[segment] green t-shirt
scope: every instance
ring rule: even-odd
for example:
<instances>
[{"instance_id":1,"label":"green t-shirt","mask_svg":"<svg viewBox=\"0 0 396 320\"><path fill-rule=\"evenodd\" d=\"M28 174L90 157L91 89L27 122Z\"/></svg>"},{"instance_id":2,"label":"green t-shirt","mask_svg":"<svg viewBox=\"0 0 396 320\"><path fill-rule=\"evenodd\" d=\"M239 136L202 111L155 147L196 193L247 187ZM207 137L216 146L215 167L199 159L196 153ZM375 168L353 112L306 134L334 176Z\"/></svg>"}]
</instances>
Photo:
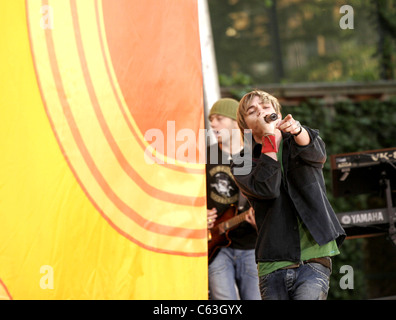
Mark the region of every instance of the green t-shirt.
<instances>
[{"instance_id":1,"label":"green t-shirt","mask_svg":"<svg viewBox=\"0 0 396 320\"><path fill-rule=\"evenodd\" d=\"M340 253L337 245L335 240L332 241L320 247L313 238L301 220L298 218L299 231L300 235L300 244L301 250L300 261L305 261L313 258L317 258L329 256L334 256ZM297 263L299 261L277 261L273 262L258 262L258 271L259 277L270 273L278 269Z\"/></svg>"},{"instance_id":2,"label":"green t-shirt","mask_svg":"<svg viewBox=\"0 0 396 320\"><path fill-rule=\"evenodd\" d=\"M301 250L300 261L305 261L313 258L317 258L329 256L334 256L340 253L337 245L335 240L332 241L322 246L319 246L312 236L309 231L299 217L297 217L298 221L299 230L300 238L300 246ZM257 267L258 269L258 275L261 276L268 274L278 269L297 263L299 261L277 261L273 262L259 262ZM282 171L283 173L282 156L283 139L280 144L279 150L277 154L278 160L281 164Z\"/></svg>"}]
</instances>

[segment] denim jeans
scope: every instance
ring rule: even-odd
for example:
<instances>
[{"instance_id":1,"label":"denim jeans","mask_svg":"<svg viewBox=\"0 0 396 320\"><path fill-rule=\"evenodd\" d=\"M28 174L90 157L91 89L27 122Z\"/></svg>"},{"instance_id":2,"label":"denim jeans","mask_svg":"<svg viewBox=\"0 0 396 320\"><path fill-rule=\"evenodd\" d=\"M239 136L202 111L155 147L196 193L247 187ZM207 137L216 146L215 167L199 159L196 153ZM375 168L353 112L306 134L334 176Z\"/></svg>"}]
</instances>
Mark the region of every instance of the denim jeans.
<instances>
[{"instance_id":1,"label":"denim jeans","mask_svg":"<svg viewBox=\"0 0 396 320\"><path fill-rule=\"evenodd\" d=\"M215 300L235 300L239 299L246 300L260 300L259 282L258 277L254 250L240 250L227 247L221 249L213 261L209 264L209 283L210 299Z\"/></svg>"},{"instance_id":2,"label":"denim jeans","mask_svg":"<svg viewBox=\"0 0 396 320\"><path fill-rule=\"evenodd\" d=\"M293 269L279 269L267 275L260 277L260 292L263 300L326 300L329 288L329 280L331 272L329 268L317 263L308 263Z\"/></svg>"}]
</instances>

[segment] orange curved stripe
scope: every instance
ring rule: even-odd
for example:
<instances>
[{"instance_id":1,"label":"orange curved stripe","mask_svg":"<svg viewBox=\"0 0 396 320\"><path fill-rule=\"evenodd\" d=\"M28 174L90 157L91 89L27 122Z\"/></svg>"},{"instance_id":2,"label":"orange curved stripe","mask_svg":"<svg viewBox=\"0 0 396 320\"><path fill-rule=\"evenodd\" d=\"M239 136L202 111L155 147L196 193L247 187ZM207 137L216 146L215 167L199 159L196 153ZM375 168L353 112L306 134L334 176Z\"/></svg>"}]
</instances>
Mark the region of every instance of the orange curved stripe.
<instances>
[{"instance_id":1,"label":"orange curved stripe","mask_svg":"<svg viewBox=\"0 0 396 320\"><path fill-rule=\"evenodd\" d=\"M190 257L202 257L207 256L207 251L201 252L186 252L174 250L170 250L162 249L150 246L134 238L129 234L122 230L105 215L99 207L97 207L97 209L105 220L120 234L134 243L139 246L143 248L154 252L161 253L176 255ZM205 233L207 232L206 230Z\"/></svg>"},{"instance_id":2,"label":"orange curved stripe","mask_svg":"<svg viewBox=\"0 0 396 320\"><path fill-rule=\"evenodd\" d=\"M121 102L118 93L115 88L114 82L110 72L109 63L106 56L104 47L103 36L99 20L99 15L98 0L95 0L95 12L99 38L100 42L101 49L104 60L105 67L108 74L109 80L111 84L113 93L116 98L120 110L124 117L126 123L127 123L128 127L133 135L136 139L136 140L142 148L143 152L146 148L146 147L143 143L130 122L124 110L121 106ZM178 171L195 174L205 174L205 168L199 169L201 168L195 168L181 167L177 165L169 163L162 164L162 166Z\"/></svg>"},{"instance_id":3,"label":"orange curved stripe","mask_svg":"<svg viewBox=\"0 0 396 320\"><path fill-rule=\"evenodd\" d=\"M97 117L99 123L108 143L109 144L117 159L123 169L127 174L133 180L148 194L161 200L177 204L185 205L202 206L206 204L206 197L192 197L180 195L176 195L156 188L150 185L143 179L141 177L126 160L113 137L109 129L100 109L100 104L96 96L88 69L79 29L78 15L75 0L71 0L70 2L76 41L78 52L85 81L93 108ZM54 54L52 48L50 54ZM72 115L70 115L70 119L73 119ZM81 144L84 144L82 140L81 138Z\"/></svg>"},{"instance_id":4,"label":"orange curved stripe","mask_svg":"<svg viewBox=\"0 0 396 320\"><path fill-rule=\"evenodd\" d=\"M166 140L167 132L166 120L170 113L175 123L175 131L185 128L194 128L197 133L199 128L203 128L203 108L202 75L199 64L191 63L191 57L200 56L199 42L195 41L199 36L196 26L194 13L197 9L193 1L183 1L183 6L179 5L179 0L169 0L166 12L158 13L156 0L145 0L143 5L134 6L134 2L127 0L118 0L116 5L110 0L102 0L104 29L107 37L106 49L108 49L115 75L130 113L142 133L154 127L162 131ZM186 27L181 21L192 24L190 34L178 38L179 28ZM143 108L136 108L135 105L142 106L150 105L154 118L147 118L147 111ZM184 15L183 19L172 19L170 12L176 12ZM169 40L166 46L161 45L161 37L167 37ZM181 82L185 88L197 88L194 90L180 90ZM138 81L144 74L145 81ZM174 157L171 150L167 156ZM151 12L150 16L145 15L146 11ZM141 95L143 91L151 94ZM172 81L176 75L178 80ZM202 119L199 123L195 119ZM129 41L123 41L126 37ZM185 10L187 7L192 10Z\"/></svg>"},{"instance_id":5,"label":"orange curved stripe","mask_svg":"<svg viewBox=\"0 0 396 320\"><path fill-rule=\"evenodd\" d=\"M95 0L95 10L96 20L99 38L102 54L104 60L104 64L106 69L113 93L117 101L118 106L130 131L133 135L138 143L141 147L143 151L147 148L143 143L130 122L124 110L121 105L122 105L119 95L115 87L113 79L110 72L109 63L106 56L104 47L103 36L99 20L99 13L98 2L99 1ZM183 167L170 163L164 163L160 165L176 171L194 174L205 174L205 168L193 168ZM154 154L153 157L157 157Z\"/></svg>"},{"instance_id":6,"label":"orange curved stripe","mask_svg":"<svg viewBox=\"0 0 396 320\"><path fill-rule=\"evenodd\" d=\"M163 225L148 220L142 217L136 212L122 201L113 191L107 183L96 166L83 141L78 129L72 113L69 106L60 74L57 59L56 61L54 46L51 31L45 30L48 52L49 50L50 64L51 68L57 88L57 93L63 109L64 114L73 136L84 159L92 174L98 183L117 208L136 223L142 227L152 232L183 238L200 239L204 239L207 235L206 229L200 229L196 230L184 228ZM41 86L39 85L45 108L53 130L59 145L71 169L80 185L88 196L88 194L70 162L57 134L42 92ZM194 199L188 199L190 204L195 205ZM47 3L43 0L43 6ZM169 200L169 196L164 200ZM93 199L90 196L91 202Z\"/></svg>"},{"instance_id":7,"label":"orange curved stripe","mask_svg":"<svg viewBox=\"0 0 396 320\"><path fill-rule=\"evenodd\" d=\"M0 300L13 300L13 299L10 293L2 280L0 278Z\"/></svg>"}]
</instances>

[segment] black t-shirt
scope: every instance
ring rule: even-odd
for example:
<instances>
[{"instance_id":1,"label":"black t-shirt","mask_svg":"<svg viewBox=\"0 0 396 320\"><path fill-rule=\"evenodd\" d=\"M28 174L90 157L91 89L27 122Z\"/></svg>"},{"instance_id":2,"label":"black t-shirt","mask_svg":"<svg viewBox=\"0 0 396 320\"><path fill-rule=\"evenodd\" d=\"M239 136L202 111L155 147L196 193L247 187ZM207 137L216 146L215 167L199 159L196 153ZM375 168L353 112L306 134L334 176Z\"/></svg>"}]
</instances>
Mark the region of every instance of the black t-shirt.
<instances>
[{"instance_id":1,"label":"black t-shirt","mask_svg":"<svg viewBox=\"0 0 396 320\"><path fill-rule=\"evenodd\" d=\"M231 157L228 153L222 152L218 145L219 144L213 144L207 148L206 180L207 184L207 208L211 209L215 207L217 211L218 218L232 205L238 206L240 195L239 190L233 178L230 168ZM238 249L254 249L257 236L256 230L247 222L242 222L236 229L229 231L229 236L231 240L231 247ZM237 211L239 213L243 212L249 208L249 204L245 201L245 205Z\"/></svg>"}]
</instances>

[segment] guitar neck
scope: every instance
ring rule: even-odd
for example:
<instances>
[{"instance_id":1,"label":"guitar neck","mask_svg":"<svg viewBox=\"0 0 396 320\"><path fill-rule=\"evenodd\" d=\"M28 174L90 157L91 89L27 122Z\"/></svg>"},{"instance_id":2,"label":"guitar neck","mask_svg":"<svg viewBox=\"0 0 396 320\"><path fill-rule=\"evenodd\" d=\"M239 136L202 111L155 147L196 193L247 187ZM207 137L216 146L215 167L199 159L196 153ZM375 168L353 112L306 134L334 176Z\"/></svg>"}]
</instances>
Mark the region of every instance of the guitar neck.
<instances>
[{"instance_id":1,"label":"guitar neck","mask_svg":"<svg viewBox=\"0 0 396 320\"><path fill-rule=\"evenodd\" d=\"M249 212L249 210L246 211L228 220L223 223L224 225L224 231L226 231L233 228L238 225L244 221L245 221L245 217Z\"/></svg>"}]
</instances>

